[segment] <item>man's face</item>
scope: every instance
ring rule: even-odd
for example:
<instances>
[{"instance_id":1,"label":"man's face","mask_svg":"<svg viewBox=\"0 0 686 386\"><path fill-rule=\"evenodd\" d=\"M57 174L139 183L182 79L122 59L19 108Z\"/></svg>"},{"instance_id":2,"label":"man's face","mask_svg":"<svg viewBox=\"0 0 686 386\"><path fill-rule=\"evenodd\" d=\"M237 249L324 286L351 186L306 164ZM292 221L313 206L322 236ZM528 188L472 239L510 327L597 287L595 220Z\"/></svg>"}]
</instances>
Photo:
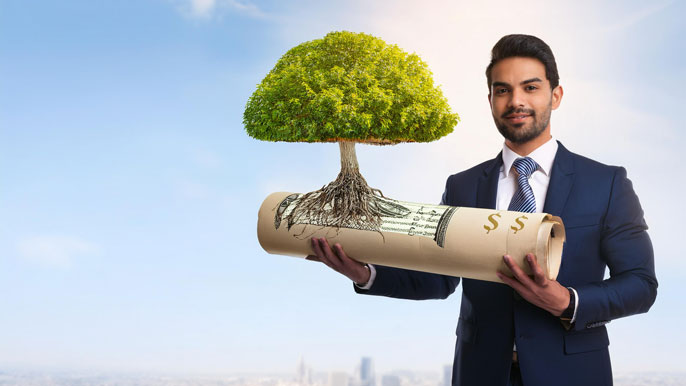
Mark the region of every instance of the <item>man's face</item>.
<instances>
[{"instance_id":1,"label":"man's face","mask_svg":"<svg viewBox=\"0 0 686 386\"><path fill-rule=\"evenodd\" d=\"M537 59L525 57L511 57L500 61L492 68L489 101L495 123L499 131L507 141L517 144L525 143L540 136L544 132L550 133L550 121L551 111L559 106L563 89L559 86L552 90L546 77L544 65Z\"/></svg>"}]
</instances>

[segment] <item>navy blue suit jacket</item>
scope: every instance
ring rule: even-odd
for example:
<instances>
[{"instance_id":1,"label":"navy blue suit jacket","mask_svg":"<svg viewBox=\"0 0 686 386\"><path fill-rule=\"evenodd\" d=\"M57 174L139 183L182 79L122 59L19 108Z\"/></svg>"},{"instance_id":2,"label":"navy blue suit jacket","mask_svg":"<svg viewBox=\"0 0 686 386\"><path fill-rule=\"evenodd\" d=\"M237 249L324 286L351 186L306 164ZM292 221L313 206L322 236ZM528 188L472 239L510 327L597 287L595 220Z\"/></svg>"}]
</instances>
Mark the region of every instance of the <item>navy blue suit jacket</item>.
<instances>
[{"instance_id":1,"label":"navy blue suit jacket","mask_svg":"<svg viewBox=\"0 0 686 386\"><path fill-rule=\"evenodd\" d=\"M609 341L605 324L613 319L648 311L656 298L657 282L654 271L653 252L642 210L624 168L605 165L570 152L559 143L552 170L543 212L562 217L566 230L566 238L558 280L563 285L575 288L580 299L575 323L568 331L558 318L514 295L514 291L505 284L469 279L462 279L463 288L453 369L453 385L507 386L511 364L513 343L516 342L523 383L528 386L547 386L612 385L612 376L608 347ZM376 266L377 276L370 290L355 290L360 293L418 300L423 299L445 298L453 293L461 278L380 266ZM446 205L495 209L497 188L502 159L500 154L495 158L448 178L442 202ZM610 278L603 281L605 268L609 268Z\"/></svg>"}]
</instances>

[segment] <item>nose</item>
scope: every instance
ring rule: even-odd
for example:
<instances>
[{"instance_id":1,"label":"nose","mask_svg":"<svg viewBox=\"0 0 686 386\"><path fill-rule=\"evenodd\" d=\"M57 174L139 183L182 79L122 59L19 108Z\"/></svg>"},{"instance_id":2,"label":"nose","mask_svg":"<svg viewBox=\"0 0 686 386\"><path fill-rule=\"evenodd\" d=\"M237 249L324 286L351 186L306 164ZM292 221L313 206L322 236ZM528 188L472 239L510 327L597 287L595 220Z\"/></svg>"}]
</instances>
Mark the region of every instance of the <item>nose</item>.
<instances>
[{"instance_id":1,"label":"nose","mask_svg":"<svg viewBox=\"0 0 686 386\"><path fill-rule=\"evenodd\" d=\"M524 100L524 95L523 91L522 91L517 88L516 88L510 93L511 97L509 101L509 107L515 107L513 108L522 107L525 105Z\"/></svg>"}]
</instances>

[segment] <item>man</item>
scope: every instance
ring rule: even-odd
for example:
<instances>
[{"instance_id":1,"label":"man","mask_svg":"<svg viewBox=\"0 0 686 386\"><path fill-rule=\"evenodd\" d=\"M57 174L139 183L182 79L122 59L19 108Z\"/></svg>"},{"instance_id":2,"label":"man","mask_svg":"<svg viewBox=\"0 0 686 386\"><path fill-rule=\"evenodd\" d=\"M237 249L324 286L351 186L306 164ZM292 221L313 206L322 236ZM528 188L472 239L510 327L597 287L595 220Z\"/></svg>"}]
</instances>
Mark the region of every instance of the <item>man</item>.
<instances>
[{"instance_id":1,"label":"man","mask_svg":"<svg viewBox=\"0 0 686 386\"><path fill-rule=\"evenodd\" d=\"M558 108L563 95L553 54L548 45L536 37L525 35L507 35L493 47L491 62L486 71L491 109L496 126L505 139L502 152L493 159L448 178L442 201L446 205L548 213L562 217L565 224L567 239L557 280L547 280L532 255L526 256L534 277L529 277L506 254L503 258L512 275L498 274L505 284L464 279L453 371L453 385L612 385L612 378L606 324L612 319L648 311L656 297L657 281L655 277L652 247L641 207L623 168L604 165L570 152L551 136L550 112ZM353 280L358 293L413 299L445 298L455 290L460 278L387 267L364 265L348 257L338 243L331 249L326 239L312 239L314 255L307 258L322 262ZM611 278L603 280L606 266Z\"/></svg>"}]
</instances>

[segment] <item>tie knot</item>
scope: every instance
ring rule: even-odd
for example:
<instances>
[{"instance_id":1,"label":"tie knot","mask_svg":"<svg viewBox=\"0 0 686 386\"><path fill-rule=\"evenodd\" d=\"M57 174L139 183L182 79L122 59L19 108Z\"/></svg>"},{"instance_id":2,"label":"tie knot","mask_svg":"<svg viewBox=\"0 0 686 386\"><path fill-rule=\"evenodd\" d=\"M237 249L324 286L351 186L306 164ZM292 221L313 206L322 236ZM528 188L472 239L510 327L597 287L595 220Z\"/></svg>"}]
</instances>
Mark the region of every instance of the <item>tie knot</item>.
<instances>
[{"instance_id":1,"label":"tie knot","mask_svg":"<svg viewBox=\"0 0 686 386\"><path fill-rule=\"evenodd\" d=\"M519 158L514 161L513 166L518 173L525 176L529 178L538 167L537 163L532 159L528 157L522 157L524 158Z\"/></svg>"}]
</instances>

